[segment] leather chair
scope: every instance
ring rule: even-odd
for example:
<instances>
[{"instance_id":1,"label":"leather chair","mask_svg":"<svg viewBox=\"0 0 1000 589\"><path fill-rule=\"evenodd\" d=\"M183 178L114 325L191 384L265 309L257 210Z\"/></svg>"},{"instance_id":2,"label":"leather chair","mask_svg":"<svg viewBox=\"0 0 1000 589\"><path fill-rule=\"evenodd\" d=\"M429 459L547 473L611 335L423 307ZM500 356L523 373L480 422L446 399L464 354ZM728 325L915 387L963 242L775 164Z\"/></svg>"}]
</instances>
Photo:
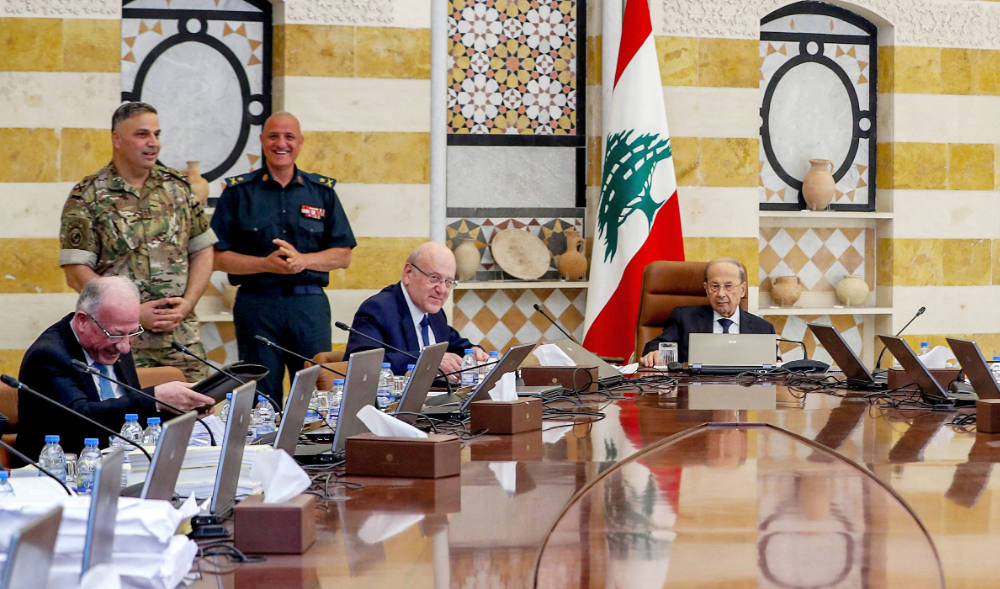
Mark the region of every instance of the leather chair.
<instances>
[{"instance_id":1,"label":"leather chair","mask_svg":"<svg viewBox=\"0 0 1000 589\"><path fill-rule=\"evenodd\" d=\"M0 383L0 414L5 415L8 419L7 426L3 429L2 440L9 445L13 445L17 435L16 431L12 431L18 423L18 394L17 390L4 384ZM10 462L10 458L5 449L0 448L0 465L4 468L9 468Z\"/></svg>"},{"instance_id":2,"label":"leather chair","mask_svg":"<svg viewBox=\"0 0 1000 589\"><path fill-rule=\"evenodd\" d=\"M314 362L324 365L339 372L346 374L348 362L343 360L344 355L343 351L318 352L313 358ZM332 390L334 378L340 378L326 370L320 370L318 374L316 388L327 391Z\"/></svg>"},{"instance_id":3,"label":"leather chair","mask_svg":"<svg viewBox=\"0 0 1000 589\"><path fill-rule=\"evenodd\" d=\"M644 270L636 325L635 348L635 359L641 358L644 345L661 333L675 307L709 304L704 287L704 273L707 262L653 261ZM747 309L748 301L745 295L739 304L743 311Z\"/></svg>"},{"instance_id":4,"label":"leather chair","mask_svg":"<svg viewBox=\"0 0 1000 589\"><path fill-rule=\"evenodd\" d=\"M183 373L179 368L172 366L157 366L155 367L138 367L136 369L141 388L145 388L176 380L186 382L186 379Z\"/></svg>"}]
</instances>

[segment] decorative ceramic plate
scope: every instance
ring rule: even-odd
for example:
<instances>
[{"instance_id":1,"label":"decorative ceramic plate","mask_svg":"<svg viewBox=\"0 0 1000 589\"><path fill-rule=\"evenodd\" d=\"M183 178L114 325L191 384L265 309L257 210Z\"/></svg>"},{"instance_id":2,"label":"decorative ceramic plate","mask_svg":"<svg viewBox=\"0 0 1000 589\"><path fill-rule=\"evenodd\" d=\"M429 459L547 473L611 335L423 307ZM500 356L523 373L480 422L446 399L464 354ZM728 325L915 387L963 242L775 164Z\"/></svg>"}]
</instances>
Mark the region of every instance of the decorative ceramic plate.
<instances>
[{"instance_id":1,"label":"decorative ceramic plate","mask_svg":"<svg viewBox=\"0 0 1000 589\"><path fill-rule=\"evenodd\" d=\"M522 229L506 229L495 234L490 245L492 255L495 261L503 271L516 278L527 280L534 280L543 276L550 266L550 253L546 244L534 234Z\"/></svg>"}]
</instances>

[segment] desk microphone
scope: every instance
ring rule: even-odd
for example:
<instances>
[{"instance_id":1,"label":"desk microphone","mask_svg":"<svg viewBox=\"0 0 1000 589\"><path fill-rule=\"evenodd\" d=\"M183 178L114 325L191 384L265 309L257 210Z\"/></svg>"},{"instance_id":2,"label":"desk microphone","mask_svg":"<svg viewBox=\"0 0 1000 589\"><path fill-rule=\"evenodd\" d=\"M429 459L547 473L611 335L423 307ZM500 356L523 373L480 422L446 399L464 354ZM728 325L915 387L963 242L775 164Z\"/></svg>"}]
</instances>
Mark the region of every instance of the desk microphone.
<instances>
[{"instance_id":1,"label":"desk microphone","mask_svg":"<svg viewBox=\"0 0 1000 589\"><path fill-rule=\"evenodd\" d=\"M358 330L340 321L333 323L337 328L347 332L361 336L371 341L376 343L380 346L404 355L416 362L420 361L416 355L391 345L379 339ZM452 394L451 384L448 380L448 374L444 373L439 366L437 371L444 379L449 395Z\"/></svg>"},{"instance_id":2,"label":"desk microphone","mask_svg":"<svg viewBox=\"0 0 1000 589\"><path fill-rule=\"evenodd\" d=\"M39 464L0 439L0 446L22 461L35 467L41 472L54 480L62 486L69 496L73 496L72 492L66 484L48 470L44 468ZM5 422L7 417L0 415Z\"/></svg>"},{"instance_id":3,"label":"desk microphone","mask_svg":"<svg viewBox=\"0 0 1000 589\"><path fill-rule=\"evenodd\" d=\"M77 359L72 359L71 364L79 371L98 376L103 379L116 384L131 392L152 400L157 403L173 411L179 415L183 415L186 412L175 406L165 402L142 390L103 373L103 372ZM194 417L208 432L211 446L216 446L217 444L211 430L200 417Z\"/></svg>"},{"instance_id":4,"label":"desk microphone","mask_svg":"<svg viewBox=\"0 0 1000 589\"><path fill-rule=\"evenodd\" d=\"M533 308L550 322L554 326L570 340L582 346L578 340L565 329L552 317L546 312L540 304L536 303L533 304Z\"/></svg>"},{"instance_id":5,"label":"desk microphone","mask_svg":"<svg viewBox=\"0 0 1000 589\"><path fill-rule=\"evenodd\" d=\"M899 337L900 334L918 317L923 314L926 310L926 306L921 306L910 320L897 332L896 331L895 337ZM887 348L884 344L883 347L878 357L875 367L875 371L879 371L881 360Z\"/></svg>"},{"instance_id":6,"label":"desk microphone","mask_svg":"<svg viewBox=\"0 0 1000 589\"><path fill-rule=\"evenodd\" d=\"M344 378L346 378L345 374L329 367L321 363L318 363L311 359L305 356L283 347L260 335L255 335L254 338L268 346L299 359L314 365L316 365L325 370Z\"/></svg>"},{"instance_id":7,"label":"desk microphone","mask_svg":"<svg viewBox=\"0 0 1000 589\"><path fill-rule=\"evenodd\" d=\"M809 373L818 373L823 374L829 369L829 365L821 361L809 359L807 350L804 341L787 339L778 337L775 341L780 342L799 344L802 348L803 352L803 359L786 362L782 364L782 368L791 371L797 371Z\"/></svg>"},{"instance_id":8,"label":"desk microphone","mask_svg":"<svg viewBox=\"0 0 1000 589\"><path fill-rule=\"evenodd\" d=\"M152 463L152 457L141 445L121 435L110 428L79 412L31 388L17 379L6 374L0 375L0 382L18 390L20 392L28 393L69 413L111 435L122 440L128 444L138 448L146 457L149 462Z\"/></svg>"},{"instance_id":9,"label":"desk microphone","mask_svg":"<svg viewBox=\"0 0 1000 589\"><path fill-rule=\"evenodd\" d=\"M231 372L223 368L218 366L197 354L184 345L175 341L170 344L172 348L186 355L195 359L209 367L242 385L247 383L247 381L238 377ZM274 406L277 414L282 414L282 407L269 396L259 391L254 391L257 395L262 396L270 403Z\"/></svg>"}]
</instances>

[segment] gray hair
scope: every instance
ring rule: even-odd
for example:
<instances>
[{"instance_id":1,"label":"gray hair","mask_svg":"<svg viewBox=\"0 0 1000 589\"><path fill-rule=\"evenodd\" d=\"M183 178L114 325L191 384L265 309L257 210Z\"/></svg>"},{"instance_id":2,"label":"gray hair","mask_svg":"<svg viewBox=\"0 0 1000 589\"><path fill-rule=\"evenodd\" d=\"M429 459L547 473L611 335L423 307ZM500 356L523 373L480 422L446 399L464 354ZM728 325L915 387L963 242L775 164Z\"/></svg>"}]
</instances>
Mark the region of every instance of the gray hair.
<instances>
[{"instance_id":1,"label":"gray hair","mask_svg":"<svg viewBox=\"0 0 1000 589\"><path fill-rule=\"evenodd\" d=\"M111 130L114 131L120 123L134 116L147 113L157 114L157 110L150 104L136 101L137 102L126 102L120 105L115 111L112 116L111 123Z\"/></svg>"},{"instance_id":2,"label":"gray hair","mask_svg":"<svg viewBox=\"0 0 1000 589\"><path fill-rule=\"evenodd\" d=\"M706 264L704 272L704 281L708 283L708 274L711 267L716 264L721 263L729 263L737 266L740 274L741 283L747 281L747 273L745 267L738 259L730 257L724 257L720 258L717 258L710 261Z\"/></svg>"},{"instance_id":3,"label":"gray hair","mask_svg":"<svg viewBox=\"0 0 1000 589\"><path fill-rule=\"evenodd\" d=\"M93 279L84 286L79 295L76 305L76 311L81 311L95 317L103 302L107 293L113 291L123 291L132 294L137 302L141 300L139 292L135 284L127 278L119 276L107 276Z\"/></svg>"}]
</instances>

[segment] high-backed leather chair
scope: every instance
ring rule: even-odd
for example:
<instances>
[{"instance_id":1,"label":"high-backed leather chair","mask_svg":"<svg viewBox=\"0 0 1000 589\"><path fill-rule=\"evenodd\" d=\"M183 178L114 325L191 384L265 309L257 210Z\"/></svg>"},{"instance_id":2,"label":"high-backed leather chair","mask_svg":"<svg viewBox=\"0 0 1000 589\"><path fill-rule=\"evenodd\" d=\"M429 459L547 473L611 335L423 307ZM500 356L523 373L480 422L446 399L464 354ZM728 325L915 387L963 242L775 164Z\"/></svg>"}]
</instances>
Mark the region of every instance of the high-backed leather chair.
<instances>
[{"instance_id":1,"label":"high-backed leather chair","mask_svg":"<svg viewBox=\"0 0 1000 589\"><path fill-rule=\"evenodd\" d=\"M0 383L0 414L5 415L8 419L8 424L4 429L2 436L2 441L13 446L17 433L10 431L17 425L18 419L18 394L17 390L4 384ZM6 450L0 447L0 465L4 468L9 468L10 460Z\"/></svg>"},{"instance_id":2,"label":"high-backed leather chair","mask_svg":"<svg viewBox=\"0 0 1000 589\"><path fill-rule=\"evenodd\" d=\"M313 358L313 361L333 369L339 372L346 374L348 361L343 361L344 351L329 351L317 353ZM329 371L321 369L318 374L316 388L320 390L332 391L334 378L340 378Z\"/></svg>"},{"instance_id":3,"label":"high-backed leather chair","mask_svg":"<svg viewBox=\"0 0 1000 589\"><path fill-rule=\"evenodd\" d=\"M140 387L145 388L173 381L178 381L187 382L184 374L180 369L174 366L158 366L154 367L137 367L136 371L140 383Z\"/></svg>"},{"instance_id":4,"label":"high-backed leather chair","mask_svg":"<svg viewBox=\"0 0 1000 589\"><path fill-rule=\"evenodd\" d=\"M707 262L685 261L653 261L644 269L636 327L635 348L635 359L641 358L644 345L661 333L675 307L709 304L704 287L704 273ZM740 307L746 311L748 302L745 295L740 303Z\"/></svg>"}]
</instances>

